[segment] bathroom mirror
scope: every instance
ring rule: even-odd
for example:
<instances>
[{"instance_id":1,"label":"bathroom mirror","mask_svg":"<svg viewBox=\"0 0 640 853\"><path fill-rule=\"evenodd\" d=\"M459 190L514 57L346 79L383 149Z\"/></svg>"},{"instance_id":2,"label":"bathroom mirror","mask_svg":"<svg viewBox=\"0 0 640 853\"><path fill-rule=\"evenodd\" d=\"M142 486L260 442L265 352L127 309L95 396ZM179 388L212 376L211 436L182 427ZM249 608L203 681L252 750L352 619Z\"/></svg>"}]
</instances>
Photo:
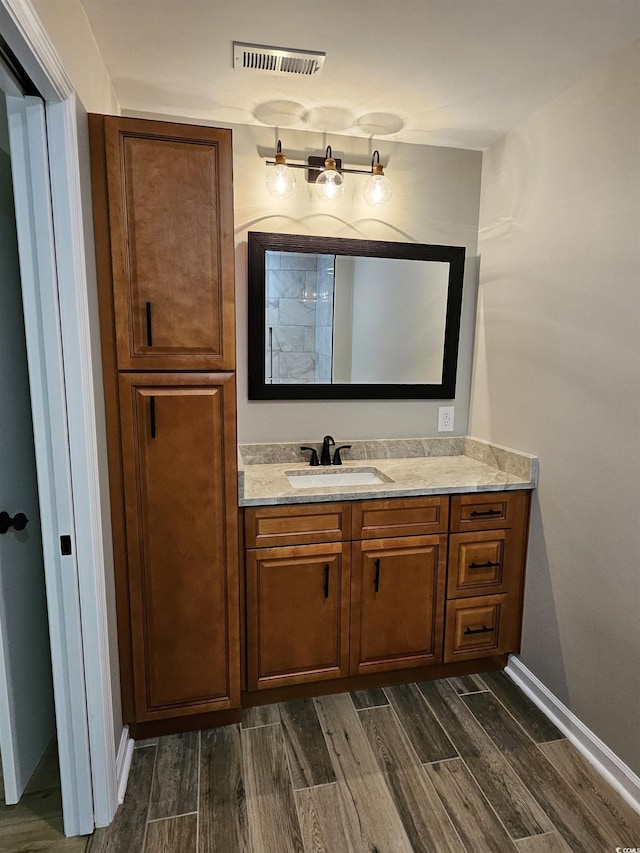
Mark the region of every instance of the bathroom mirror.
<instances>
[{"instance_id":1,"label":"bathroom mirror","mask_svg":"<svg viewBox=\"0 0 640 853\"><path fill-rule=\"evenodd\" d=\"M465 249L460 247L251 232L248 236L248 332L249 400L302 399L452 399L455 391Z\"/></svg>"}]
</instances>

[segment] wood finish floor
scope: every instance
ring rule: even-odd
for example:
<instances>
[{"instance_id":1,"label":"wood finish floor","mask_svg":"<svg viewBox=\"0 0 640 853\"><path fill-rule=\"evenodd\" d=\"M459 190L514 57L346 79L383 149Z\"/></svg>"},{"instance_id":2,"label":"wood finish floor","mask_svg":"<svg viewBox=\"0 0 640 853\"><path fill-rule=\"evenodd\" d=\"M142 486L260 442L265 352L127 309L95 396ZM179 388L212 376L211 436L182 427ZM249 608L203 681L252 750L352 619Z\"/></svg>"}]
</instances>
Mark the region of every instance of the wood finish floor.
<instances>
[{"instance_id":1,"label":"wood finish floor","mask_svg":"<svg viewBox=\"0 0 640 853\"><path fill-rule=\"evenodd\" d=\"M640 845L640 817L624 802L503 673L488 674L301 700L246 710L240 725L140 742L135 749L125 802L110 827L94 832L87 849L91 853L413 853L463 853L601 853ZM65 848L1 846L12 853Z\"/></svg>"},{"instance_id":2,"label":"wood finish floor","mask_svg":"<svg viewBox=\"0 0 640 853\"><path fill-rule=\"evenodd\" d=\"M62 812L58 763L56 747L53 743L45 755L29 783L21 799L20 803L14 806L6 806L4 802L4 788L0 770L0 853L40 853L44 850L48 853L84 853L87 843L87 837L65 838L62 823Z\"/></svg>"}]
</instances>

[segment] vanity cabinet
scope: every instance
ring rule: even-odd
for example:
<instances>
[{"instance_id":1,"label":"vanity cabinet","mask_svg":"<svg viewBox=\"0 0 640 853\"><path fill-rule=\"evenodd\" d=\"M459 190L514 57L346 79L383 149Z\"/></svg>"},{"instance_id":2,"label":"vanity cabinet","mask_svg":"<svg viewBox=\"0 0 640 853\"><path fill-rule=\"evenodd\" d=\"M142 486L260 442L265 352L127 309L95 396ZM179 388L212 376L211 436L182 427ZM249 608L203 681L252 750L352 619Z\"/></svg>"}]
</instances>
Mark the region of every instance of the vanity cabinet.
<instances>
[{"instance_id":1,"label":"vanity cabinet","mask_svg":"<svg viewBox=\"0 0 640 853\"><path fill-rule=\"evenodd\" d=\"M442 659L442 635L444 595L446 572L446 534L439 535L353 541L353 568L351 630L351 673L355 675L416 667L438 662Z\"/></svg>"},{"instance_id":2,"label":"vanity cabinet","mask_svg":"<svg viewBox=\"0 0 640 853\"><path fill-rule=\"evenodd\" d=\"M343 677L348 674L349 646L350 553L348 543L335 542L323 544L265 548L247 551L246 582L247 612L248 684L250 691Z\"/></svg>"},{"instance_id":3,"label":"vanity cabinet","mask_svg":"<svg viewBox=\"0 0 640 853\"><path fill-rule=\"evenodd\" d=\"M529 493L524 491L452 496L450 528L444 661L449 662L474 659L518 650L520 640L524 570L529 511Z\"/></svg>"},{"instance_id":4,"label":"vanity cabinet","mask_svg":"<svg viewBox=\"0 0 640 853\"><path fill-rule=\"evenodd\" d=\"M134 738L238 720L240 699L240 646L238 565L234 267L231 134L230 130L91 114L89 118L93 204L105 402L123 714Z\"/></svg>"},{"instance_id":5,"label":"vanity cabinet","mask_svg":"<svg viewBox=\"0 0 640 853\"><path fill-rule=\"evenodd\" d=\"M350 690L377 680L410 678L410 669L438 667L438 676L473 671L472 660L482 660L491 667L500 655L519 650L523 583L529 509L528 491L256 507L245 509L246 569L247 683L248 693L349 677Z\"/></svg>"}]
</instances>

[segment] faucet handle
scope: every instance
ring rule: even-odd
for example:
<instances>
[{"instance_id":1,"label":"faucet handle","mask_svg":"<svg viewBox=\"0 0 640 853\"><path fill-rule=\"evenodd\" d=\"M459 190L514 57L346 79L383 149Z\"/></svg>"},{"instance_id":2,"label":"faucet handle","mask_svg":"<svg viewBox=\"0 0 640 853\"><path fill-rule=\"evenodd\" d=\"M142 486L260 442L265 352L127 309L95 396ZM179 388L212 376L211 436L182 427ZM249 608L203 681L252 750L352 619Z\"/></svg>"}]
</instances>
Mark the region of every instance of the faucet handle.
<instances>
[{"instance_id":1,"label":"faucet handle","mask_svg":"<svg viewBox=\"0 0 640 853\"><path fill-rule=\"evenodd\" d=\"M342 461L340 451L346 449L351 449L352 445L343 445L338 447L337 447L334 453L333 460L333 465L342 465Z\"/></svg>"},{"instance_id":2,"label":"faucet handle","mask_svg":"<svg viewBox=\"0 0 640 853\"><path fill-rule=\"evenodd\" d=\"M301 446L300 449L302 451L311 451L310 466L318 466L319 464L318 456L316 448L305 446Z\"/></svg>"}]
</instances>

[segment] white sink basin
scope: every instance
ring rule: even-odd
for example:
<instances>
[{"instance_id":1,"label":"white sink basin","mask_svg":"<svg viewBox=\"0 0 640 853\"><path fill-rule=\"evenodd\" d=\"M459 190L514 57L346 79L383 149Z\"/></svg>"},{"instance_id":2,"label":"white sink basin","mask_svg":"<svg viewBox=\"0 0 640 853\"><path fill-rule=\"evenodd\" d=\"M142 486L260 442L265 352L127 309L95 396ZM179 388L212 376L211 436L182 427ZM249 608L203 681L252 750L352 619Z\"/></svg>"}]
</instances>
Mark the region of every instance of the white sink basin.
<instances>
[{"instance_id":1,"label":"white sink basin","mask_svg":"<svg viewBox=\"0 0 640 853\"><path fill-rule=\"evenodd\" d=\"M290 484L295 488L316 488L342 486L377 485L394 481L374 467L351 467L349 468L328 468L324 470L316 470L312 472L302 470L286 471L285 474Z\"/></svg>"}]
</instances>

